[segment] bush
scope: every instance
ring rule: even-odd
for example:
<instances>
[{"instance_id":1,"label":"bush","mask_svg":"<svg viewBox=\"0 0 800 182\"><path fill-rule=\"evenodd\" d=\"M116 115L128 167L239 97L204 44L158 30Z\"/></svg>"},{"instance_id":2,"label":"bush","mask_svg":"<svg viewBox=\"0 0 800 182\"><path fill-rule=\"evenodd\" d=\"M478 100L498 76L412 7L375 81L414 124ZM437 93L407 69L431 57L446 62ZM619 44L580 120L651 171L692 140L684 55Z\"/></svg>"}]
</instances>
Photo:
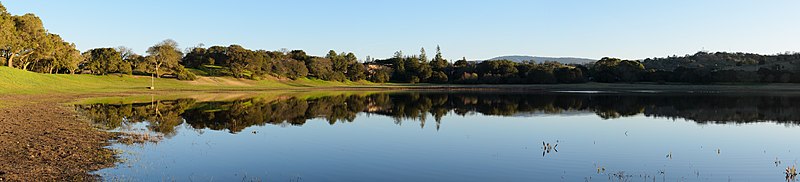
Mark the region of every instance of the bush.
<instances>
[{"instance_id":1,"label":"bush","mask_svg":"<svg viewBox=\"0 0 800 182\"><path fill-rule=\"evenodd\" d=\"M430 79L430 82L433 83L447 83L448 81L448 77L445 73L440 71L435 71Z\"/></svg>"},{"instance_id":2,"label":"bush","mask_svg":"<svg viewBox=\"0 0 800 182\"><path fill-rule=\"evenodd\" d=\"M131 64L128 62L121 62L119 65L118 69L120 73L125 74L131 75L133 72L133 70Z\"/></svg>"},{"instance_id":3,"label":"bush","mask_svg":"<svg viewBox=\"0 0 800 182\"><path fill-rule=\"evenodd\" d=\"M196 80L197 78L197 76L193 73L185 69L178 69L180 70L176 73L178 81L179 80L189 80L187 81Z\"/></svg>"}]
</instances>

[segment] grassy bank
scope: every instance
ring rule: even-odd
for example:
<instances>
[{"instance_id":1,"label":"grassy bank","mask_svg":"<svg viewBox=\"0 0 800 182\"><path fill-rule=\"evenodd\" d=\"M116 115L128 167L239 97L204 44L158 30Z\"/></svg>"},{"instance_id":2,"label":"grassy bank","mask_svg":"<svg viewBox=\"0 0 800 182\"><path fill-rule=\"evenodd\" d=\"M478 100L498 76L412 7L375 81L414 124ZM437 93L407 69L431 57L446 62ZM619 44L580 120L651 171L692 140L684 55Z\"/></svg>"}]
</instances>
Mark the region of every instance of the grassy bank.
<instances>
[{"instance_id":1,"label":"grassy bank","mask_svg":"<svg viewBox=\"0 0 800 182\"><path fill-rule=\"evenodd\" d=\"M144 91L148 91L147 87L151 86L151 78L144 76L120 75L108 75L104 76L75 74L77 75L61 74L43 74L31 72L0 66L0 93L13 94L71 93L127 92ZM257 90L317 87L337 87L360 86L369 86L374 84L366 82L334 82L310 79L287 80L281 79L249 80L224 77L201 77L194 81L181 81L173 79L159 78L155 79L154 83L157 90Z\"/></svg>"},{"instance_id":2,"label":"grassy bank","mask_svg":"<svg viewBox=\"0 0 800 182\"><path fill-rule=\"evenodd\" d=\"M287 90L324 90L328 91L337 89L386 90L406 89L411 90L484 90L507 91L652 91L727 92L795 92L800 93L800 84L725 84L703 85L642 83L631 84L625 83L597 83L567 84L545 84L529 85L523 84L501 85L463 85L441 84L378 84L367 82L335 82L303 78L298 80L280 79L275 78L260 80L239 79L227 77L201 77L194 81L181 81L174 79L159 78L155 79L156 92L171 91L264 91ZM93 75L41 74L0 66L0 94L41 94L58 93L75 94L98 93L132 93L153 92L147 89L151 84L151 78L146 76L114 75L99 76Z\"/></svg>"}]
</instances>

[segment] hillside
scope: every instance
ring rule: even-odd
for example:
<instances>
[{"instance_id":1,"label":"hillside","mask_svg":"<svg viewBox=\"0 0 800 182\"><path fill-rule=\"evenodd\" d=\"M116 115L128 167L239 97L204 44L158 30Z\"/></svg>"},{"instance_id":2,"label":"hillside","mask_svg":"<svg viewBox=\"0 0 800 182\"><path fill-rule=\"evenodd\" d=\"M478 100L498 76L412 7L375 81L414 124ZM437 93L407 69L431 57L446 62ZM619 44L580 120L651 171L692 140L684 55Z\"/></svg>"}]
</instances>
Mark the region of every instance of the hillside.
<instances>
[{"instance_id":1,"label":"hillside","mask_svg":"<svg viewBox=\"0 0 800 182\"><path fill-rule=\"evenodd\" d=\"M547 61L553 61L565 64L581 64L592 63L596 61L597 60L583 58L565 57L546 57L526 56L515 55L511 56L504 56L496 57L488 60L508 60L516 62L530 61L532 60L538 63L541 63Z\"/></svg>"}]
</instances>

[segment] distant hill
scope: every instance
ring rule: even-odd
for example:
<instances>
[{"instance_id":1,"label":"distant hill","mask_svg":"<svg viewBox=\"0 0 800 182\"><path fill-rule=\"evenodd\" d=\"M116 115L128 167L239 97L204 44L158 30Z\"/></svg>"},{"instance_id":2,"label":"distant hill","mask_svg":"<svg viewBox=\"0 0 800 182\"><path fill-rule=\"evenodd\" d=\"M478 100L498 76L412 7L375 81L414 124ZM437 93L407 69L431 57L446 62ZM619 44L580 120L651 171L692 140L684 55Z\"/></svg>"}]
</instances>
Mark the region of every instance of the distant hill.
<instances>
[{"instance_id":1,"label":"distant hill","mask_svg":"<svg viewBox=\"0 0 800 182\"><path fill-rule=\"evenodd\" d=\"M534 61L538 63L541 63L547 61L552 61L559 62L565 64L582 64L595 62L596 60L584 58L564 57L545 57L527 56L523 56L516 55L512 56L504 56L496 57L488 60L508 60L516 62L520 62L533 60Z\"/></svg>"}]
</instances>

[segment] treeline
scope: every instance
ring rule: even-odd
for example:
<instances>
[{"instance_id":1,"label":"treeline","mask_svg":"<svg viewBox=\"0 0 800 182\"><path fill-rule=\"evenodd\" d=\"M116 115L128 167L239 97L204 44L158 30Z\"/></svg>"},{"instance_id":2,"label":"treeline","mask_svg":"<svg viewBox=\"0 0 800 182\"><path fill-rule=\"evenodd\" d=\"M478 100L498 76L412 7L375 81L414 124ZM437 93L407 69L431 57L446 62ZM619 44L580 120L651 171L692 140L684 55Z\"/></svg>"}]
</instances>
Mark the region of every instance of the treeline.
<instances>
[{"instance_id":1,"label":"treeline","mask_svg":"<svg viewBox=\"0 0 800 182\"><path fill-rule=\"evenodd\" d=\"M90 49L82 53L71 43L64 41L59 35L48 32L38 17L32 14L10 15L0 3L0 62L10 67L42 73L61 74L132 74L170 77L185 80L194 80L198 76L226 76L249 79L282 78L292 79L311 78L337 82L366 80L377 83L391 82L400 83L471 84L543 84L596 82L619 83L654 82L658 83L675 82L700 84L730 82L800 83L800 53L769 55L738 53L712 53L702 52L692 55L636 60L623 60L615 58L604 58L594 63L582 65L570 65L553 62L538 63L533 61L517 62L506 60L468 61L464 58L453 61L444 59L440 48L437 46L435 55L429 59L424 48L416 55L404 55L400 50L387 59L374 59L369 57L361 62L354 53L330 50L326 56L312 56L301 50L284 50L272 51L247 49L239 45L202 47L198 46L181 51L175 41L168 39L147 49L147 55L139 55L126 47Z\"/></svg>"},{"instance_id":2,"label":"treeline","mask_svg":"<svg viewBox=\"0 0 800 182\"><path fill-rule=\"evenodd\" d=\"M612 83L621 82L631 83L638 82L654 82L658 83L673 82L702 84L715 83L728 83L741 82L754 83L758 82L765 83L800 83L800 53L791 53L772 55L764 55L741 53L731 53L719 52L715 53L699 52L693 55L676 56L661 58L646 59L642 61L624 60L613 58L604 58L591 65L591 81Z\"/></svg>"},{"instance_id":3,"label":"treeline","mask_svg":"<svg viewBox=\"0 0 800 182\"><path fill-rule=\"evenodd\" d=\"M391 73L389 80L393 82L410 83L446 83L469 84L507 84L530 83L582 83L588 80L587 68L582 65L566 65L555 62L536 63L531 61L519 63L507 60L496 60L476 62L463 59L456 61L452 64L447 60L442 57L441 49L437 47L436 54L433 59L428 60L424 48L421 50L419 55L404 56L401 51L396 52L393 58L381 60L373 60L367 63L373 66Z\"/></svg>"},{"instance_id":4,"label":"treeline","mask_svg":"<svg viewBox=\"0 0 800 182\"><path fill-rule=\"evenodd\" d=\"M324 80L335 81L359 81L367 79L367 70L364 64L358 62L356 56L352 53L336 53L333 49L324 57L319 57L307 55L303 50L282 51L250 50L238 45L231 45L226 47L220 46L213 46L208 48L196 47L191 49L182 60L181 64L200 71L204 76L229 76L240 78L260 79L268 76L294 79L308 77L312 77Z\"/></svg>"}]
</instances>

